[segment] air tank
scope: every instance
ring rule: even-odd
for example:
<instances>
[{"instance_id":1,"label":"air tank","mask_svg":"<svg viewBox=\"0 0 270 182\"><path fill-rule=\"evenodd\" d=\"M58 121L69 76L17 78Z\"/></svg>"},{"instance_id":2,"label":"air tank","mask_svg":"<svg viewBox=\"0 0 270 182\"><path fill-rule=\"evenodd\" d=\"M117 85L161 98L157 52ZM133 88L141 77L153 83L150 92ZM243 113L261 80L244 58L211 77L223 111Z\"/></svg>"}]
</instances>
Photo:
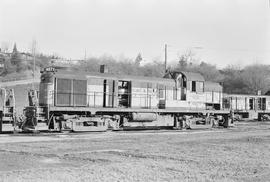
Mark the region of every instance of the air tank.
<instances>
[{"instance_id":1,"label":"air tank","mask_svg":"<svg viewBox=\"0 0 270 182\"><path fill-rule=\"evenodd\" d=\"M132 113L132 121L140 121L149 122L157 120L157 113Z\"/></svg>"}]
</instances>

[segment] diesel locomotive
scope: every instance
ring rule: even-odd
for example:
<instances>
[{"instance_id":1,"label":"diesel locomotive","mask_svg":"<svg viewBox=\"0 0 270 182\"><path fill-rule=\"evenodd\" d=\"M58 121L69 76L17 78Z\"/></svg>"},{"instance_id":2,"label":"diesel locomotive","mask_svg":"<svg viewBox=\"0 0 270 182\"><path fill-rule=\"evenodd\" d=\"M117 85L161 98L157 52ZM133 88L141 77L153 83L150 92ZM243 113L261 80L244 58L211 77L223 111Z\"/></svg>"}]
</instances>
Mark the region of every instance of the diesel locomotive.
<instances>
[{"instance_id":1,"label":"diesel locomotive","mask_svg":"<svg viewBox=\"0 0 270 182\"><path fill-rule=\"evenodd\" d=\"M36 130L46 130L61 131L65 130L78 131L104 131L108 130L149 129L172 128L176 129L191 128L205 128L219 126L223 126L227 127L233 125L232 114L229 109L223 109L223 96L222 87L219 83L209 82L205 81L202 75L198 73L184 72L168 72L163 78L159 78L138 76L109 74L106 67L102 66L99 73L91 73L87 72L71 71L49 67L44 69L41 74L38 98L38 103L25 109L26 121L23 126L25 128L33 128Z\"/></svg>"}]
</instances>

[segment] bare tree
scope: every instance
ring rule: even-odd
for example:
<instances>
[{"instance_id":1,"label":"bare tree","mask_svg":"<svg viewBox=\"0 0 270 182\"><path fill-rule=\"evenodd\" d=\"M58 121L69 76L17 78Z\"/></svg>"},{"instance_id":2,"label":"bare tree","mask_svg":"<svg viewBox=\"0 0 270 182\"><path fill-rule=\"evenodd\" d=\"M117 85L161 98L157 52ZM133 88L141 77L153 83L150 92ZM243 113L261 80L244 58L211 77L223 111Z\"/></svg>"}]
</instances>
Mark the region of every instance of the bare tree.
<instances>
[{"instance_id":1,"label":"bare tree","mask_svg":"<svg viewBox=\"0 0 270 182\"><path fill-rule=\"evenodd\" d=\"M248 88L250 93L252 94L256 94L258 91L262 91L264 93L269 90L270 83L269 76L270 78L269 70L270 72L269 66L265 65L258 64L254 64L248 66L243 69L242 76L243 81L244 81Z\"/></svg>"},{"instance_id":2,"label":"bare tree","mask_svg":"<svg viewBox=\"0 0 270 182\"><path fill-rule=\"evenodd\" d=\"M223 76L217 68L216 65L213 65L202 61L200 64L196 65L193 66L191 71L200 73L201 74L204 76L205 80L210 81L220 82L223 78Z\"/></svg>"},{"instance_id":3,"label":"bare tree","mask_svg":"<svg viewBox=\"0 0 270 182\"><path fill-rule=\"evenodd\" d=\"M247 87L242 77L242 69L240 66L234 65L228 65L228 66L220 71L223 76L222 82L223 84L223 88L225 93L246 94L250 93L249 92Z\"/></svg>"},{"instance_id":4,"label":"bare tree","mask_svg":"<svg viewBox=\"0 0 270 182\"><path fill-rule=\"evenodd\" d=\"M142 60L142 58L141 53L139 53L136 58L135 61L135 65L140 66L140 64Z\"/></svg>"},{"instance_id":5,"label":"bare tree","mask_svg":"<svg viewBox=\"0 0 270 182\"><path fill-rule=\"evenodd\" d=\"M207 81L220 81L224 78L223 77L219 71L216 67L217 66L198 60L200 59L195 57L196 54L190 50L188 50L183 54L178 56L179 62L178 60L178 65L175 70L179 71L183 71L196 72L202 74Z\"/></svg>"},{"instance_id":6,"label":"bare tree","mask_svg":"<svg viewBox=\"0 0 270 182\"><path fill-rule=\"evenodd\" d=\"M195 64L198 64L199 62L199 58L198 60L195 56L195 54L192 50L188 50L186 51L182 54L178 53L178 66L177 70L184 71L189 71L191 67Z\"/></svg>"}]
</instances>

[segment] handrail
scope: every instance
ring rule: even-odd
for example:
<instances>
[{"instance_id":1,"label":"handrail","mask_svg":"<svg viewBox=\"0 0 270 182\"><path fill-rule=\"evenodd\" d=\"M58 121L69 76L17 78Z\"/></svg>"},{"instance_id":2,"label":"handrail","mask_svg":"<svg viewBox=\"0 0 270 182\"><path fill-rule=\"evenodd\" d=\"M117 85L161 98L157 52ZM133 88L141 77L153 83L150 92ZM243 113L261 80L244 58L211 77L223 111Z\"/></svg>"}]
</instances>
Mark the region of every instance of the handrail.
<instances>
[{"instance_id":1,"label":"handrail","mask_svg":"<svg viewBox=\"0 0 270 182\"><path fill-rule=\"evenodd\" d=\"M104 105L103 101L103 97L105 96L107 102L105 103L105 107L119 107L117 106L129 107L133 104L129 102L132 97L132 99L134 104L134 99L140 99L138 106L139 107L145 108L149 108L153 107L153 101L154 97L158 97L156 95L141 93L113 93L113 94L106 92L101 92L89 91L86 93L76 93L60 92L50 91L47 97L53 99L54 97L56 102L55 104L59 106L88 106L95 107ZM60 101L56 99L60 97L67 102L63 103L59 102ZM115 99L119 99L117 103L115 103ZM99 103L96 102L101 102Z\"/></svg>"}]
</instances>

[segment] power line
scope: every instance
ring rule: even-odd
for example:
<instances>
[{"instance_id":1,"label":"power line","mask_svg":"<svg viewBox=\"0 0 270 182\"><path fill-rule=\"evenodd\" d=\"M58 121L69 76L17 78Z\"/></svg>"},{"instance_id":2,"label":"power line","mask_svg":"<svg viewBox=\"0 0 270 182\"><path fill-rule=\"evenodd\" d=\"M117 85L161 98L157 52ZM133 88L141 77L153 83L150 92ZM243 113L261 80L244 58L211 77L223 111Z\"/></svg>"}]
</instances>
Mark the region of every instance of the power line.
<instances>
[{"instance_id":1,"label":"power line","mask_svg":"<svg viewBox=\"0 0 270 182\"><path fill-rule=\"evenodd\" d=\"M214 48L202 46L186 47L187 48L181 47L179 48L170 46L168 50L168 52L181 52L191 50L191 51L195 50L210 51L225 51L230 52L228 51L233 52L270 52L270 49L253 49L237 48Z\"/></svg>"}]
</instances>

